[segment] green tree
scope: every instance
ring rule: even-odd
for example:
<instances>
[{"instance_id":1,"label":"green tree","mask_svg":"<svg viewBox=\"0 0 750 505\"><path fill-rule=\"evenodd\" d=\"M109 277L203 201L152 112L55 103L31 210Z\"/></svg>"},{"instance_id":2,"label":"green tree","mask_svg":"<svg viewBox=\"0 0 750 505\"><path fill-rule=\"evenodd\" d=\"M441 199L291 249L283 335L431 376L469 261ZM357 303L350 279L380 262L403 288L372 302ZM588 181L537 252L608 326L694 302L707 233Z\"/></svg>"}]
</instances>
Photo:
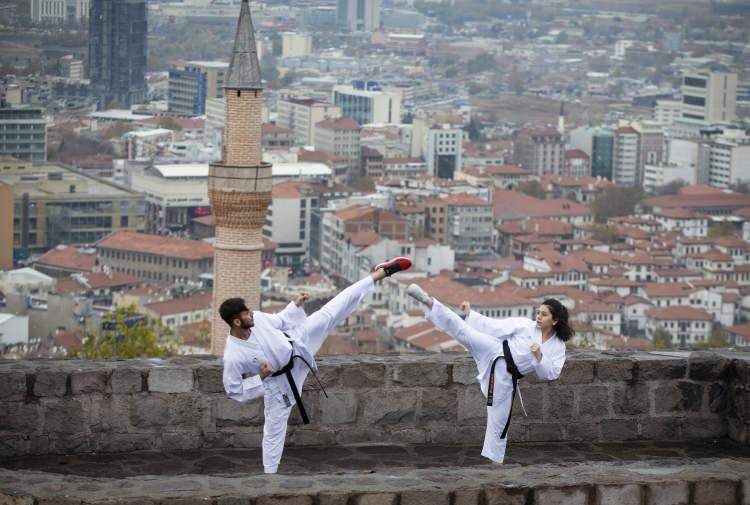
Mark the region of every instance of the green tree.
<instances>
[{"instance_id":1,"label":"green tree","mask_svg":"<svg viewBox=\"0 0 750 505\"><path fill-rule=\"evenodd\" d=\"M468 62L467 67L467 71L471 74L495 69L495 60L494 56L488 53L482 53L474 58Z\"/></svg>"},{"instance_id":2,"label":"green tree","mask_svg":"<svg viewBox=\"0 0 750 505\"><path fill-rule=\"evenodd\" d=\"M656 349L672 349L672 334L663 328L661 327L657 327L652 336L652 340Z\"/></svg>"},{"instance_id":3,"label":"green tree","mask_svg":"<svg viewBox=\"0 0 750 505\"><path fill-rule=\"evenodd\" d=\"M708 236L712 238L734 235L736 230L735 226L732 222L724 221L719 223L713 224L709 227Z\"/></svg>"},{"instance_id":4,"label":"green tree","mask_svg":"<svg viewBox=\"0 0 750 505\"><path fill-rule=\"evenodd\" d=\"M726 334L721 327L717 325L712 330L708 340L700 345L700 347L705 348L720 348L727 347L728 343L727 335Z\"/></svg>"},{"instance_id":5,"label":"green tree","mask_svg":"<svg viewBox=\"0 0 750 505\"><path fill-rule=\"evenodd\" d=\"M602 224L595 224L593 227L592 238L601 242L608 244L612 244L616 242L617 236L616 231L606 225Z\"/></svg>"},{"instance_id":6,"label":"green tree","mask_svg":"<svg viewBox=\"0 0 750 505\"><path fill-rule=\"evenodd\" d=\"M480 127L479 123L476 121L474 117L471 117L470 121L464 128L465 132L466 130L471 141L476 141L480 140L481 136Z\"/></svg>"},{"instance_id":7,"label":"green tree","mask_svg":"<svg viewBox=\"0 0 750 505\"><path fill-rule=\"evenodd\" d=\"M614 187L605 189L600 196L595 199L590 206L594 216L596 223L606 223L609 218L615 216L625 216L633 214L637 203L642 199L643 193L640 188L636 188Z\"/></svg>"},{"instance_id":8,"label":"green tree","mask_svg":"<svg viewBox=\"0 0 750 505\"><path fill-rule=\"evenodd\" d=\"M543 199L545 198L545 194L541 184L538 180L530 180L519 183L517 190L523 193L533 197Z\"/></svg>"},{"instance_id":9,"label":"green tree","mask_svg":"<svg viewBox=\"0 0 750 505\"><path fill-rule=\"evenodd\" d=\"M135 305L124 308L118 307L113 315L108 315L105 319L105 324L98 334L86 334L81 345L71 350L71 357L85 359L136 358L143 357L163 357L175 354L176 346L175 342L169 339L171 332L159 322L146 317L141 317L136 313Z\"/></svg>"},{"instance_id":10,"label":"green tree","mask_svg":"<svg viewBox=\"0 0 750 505\"><path fill-rule=\"evenodd\" d=\"M662 186L659 186L654 189L654 195L667 195L678 194L681 188L687 185L687 182L682 179L676 179Z\"/></svg>"}]
</instances>

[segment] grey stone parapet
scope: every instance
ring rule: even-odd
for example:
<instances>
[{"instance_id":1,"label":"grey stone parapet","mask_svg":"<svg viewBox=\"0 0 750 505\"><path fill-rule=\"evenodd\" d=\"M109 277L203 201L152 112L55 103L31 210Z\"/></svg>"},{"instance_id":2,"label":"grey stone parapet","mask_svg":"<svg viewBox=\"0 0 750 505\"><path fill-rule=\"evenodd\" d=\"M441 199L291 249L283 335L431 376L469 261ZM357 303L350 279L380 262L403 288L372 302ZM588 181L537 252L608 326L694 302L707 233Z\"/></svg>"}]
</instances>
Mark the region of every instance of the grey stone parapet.
<instances>
[{"instance_id":1,"label":"grey stone parapet","mask_svg":"<svg viewBox=\"0 0 750 505\"><path fill-rule=\"evenodd\" d=\"M243 404L227 398L223 390L221 361L214 357L192 357L111 361L48 360L0 361L0 457L49 454L72 454L260 446L264 408L260 400ZM529 417L524 417L519 404L514 407L510 441L571 441L684 440L725 437L747 444L750 421L750 353L722 351L684 353L622 353L570 352L560 379L546 384L531 377L522 379L520 388ZM328 393L327 399L309 377L303 396L312 424L303 426L296 407L292 412L287 439L289 445L341 445L368 442L422 444L481 443L485 432L485 401L477 387L475 362L467 354L365 354L352 357L320 357L318 374Z\"/></svg>"}]
</instances>

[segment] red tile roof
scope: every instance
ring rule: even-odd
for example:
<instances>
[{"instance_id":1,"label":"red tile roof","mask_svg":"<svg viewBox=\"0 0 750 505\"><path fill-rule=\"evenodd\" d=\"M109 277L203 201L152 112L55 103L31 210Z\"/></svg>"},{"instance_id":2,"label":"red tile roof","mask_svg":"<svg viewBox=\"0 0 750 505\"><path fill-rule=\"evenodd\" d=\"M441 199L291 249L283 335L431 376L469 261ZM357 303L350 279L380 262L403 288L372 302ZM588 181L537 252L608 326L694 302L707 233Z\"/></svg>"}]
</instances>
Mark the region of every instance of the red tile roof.
<instances>
[{"instance_id":1,"label":"red tile roof","mask_svg":"<svg viewBox=\"0 0 750 505\"><path fill-rule=\"evenodd\" d=\"M637 130L631 127L621 127L613 131L616 134L638 134Z\"/></svg>"},{"instance_id":2,"label":"red tile roof","mask_svg":"<svg viewBox=\"0 0 750 505\"><path fill-rule=\"evenodd\" d=\"M175 299L161 302L157 302L145 305L146 308L162 317L170 315L196 311L209 308L212 296L211 290L207 292L199 293L186 298Z\"/></svg>"},{"instance_id":3,"label":"red tile roof","mask_svg":"<svg viewBox=\"0 0 750 505\"><path fill-rule=\"evenodd\" d=\"M114 232L97 243L97 249L114 249L145 253L191 260L213 258L214 251L212 246L204 241L183 239L163 236L132 232L119 231Z\"/></svg>"},{"instance_id":4,"label":"red tile roof","mask_svg":"<svg viewBox=\"0 0 750 505\"><path fill-rule=\"evenodd\" d=\"M70 246L59 246L48 251L34 262L38 264L63 269L83 272L92 270L96 264L96 254L92 253L85 253L74 247Z\"/></svg>"},{"instance_id":5,"label":"red tile roof","mask_svg":"<svg viewBox=\"0 0 750 505\"><path fill-rule=\"evenodd\" d=\"M360 125L353 119L349 117L343 117L338 119L329 119L318 122L315 126L330 129L337 129L356 130L360 130Z\"/></svg>"},{"instance_id":6,"label":"red tile roof","mask_svg":"<svg viewBox=\"0 0 750 505\"><path fill-rule=\"evenodd\" d=\"M262 133L292 133L293 130L273 124L269 123L262 123Z\"/></svg>"},{"instance_id":7,"label":"red tile roof","mask_svg":"<svg viewBox=\"0 0 750 505\"><path fill-rule=\"evenodd\" d=\"M647 317L658 320L695 321L712 321L713 317L711 314L703 310L688 306L672 306L668 307L660 307L647 310L646 313Z\"/></svg>"},{"instance_id":8,"label":"red tile roof","mask_svg":"<svg viewBox=\"0 0 750 505\"><path fill-rule=\"evenodd\" d=\"M367 247L371 245L379 243L385 239L383 237L372 230L366 230L353 233L349 233L345 234L345 238L353 245L357 247Z\"/></svg>"}]
</instances>

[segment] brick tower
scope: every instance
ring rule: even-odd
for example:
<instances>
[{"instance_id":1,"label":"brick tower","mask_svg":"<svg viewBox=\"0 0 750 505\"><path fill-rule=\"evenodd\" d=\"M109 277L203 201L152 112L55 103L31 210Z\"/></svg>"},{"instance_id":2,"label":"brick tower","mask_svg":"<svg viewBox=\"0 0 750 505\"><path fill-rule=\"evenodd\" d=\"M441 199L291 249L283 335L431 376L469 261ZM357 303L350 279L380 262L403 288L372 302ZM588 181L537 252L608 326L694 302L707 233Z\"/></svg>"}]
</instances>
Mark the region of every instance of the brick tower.
<instances>
[{"instance_id":1,"label":"brick tower","mask_svg":"<svg viewBox=\"0 0 750 505\"><path fill-rule=\"evenodd\" d=\"M221 161L210 163L208 186L209 199L216 221L216 231L214 265L213 314L211 334L211 353L222 356L228 327L218 314L219 305L227 298L243 297L252 311L259 308L259 282L262 242L261 229L265 222L268 206L271 200L272 174L271 164L262 161L261 140L262 83L252 22L248 0L243 0L236 32L233 52L225 83L225 112L223 157Z\"/></svg>"}]
</instances>

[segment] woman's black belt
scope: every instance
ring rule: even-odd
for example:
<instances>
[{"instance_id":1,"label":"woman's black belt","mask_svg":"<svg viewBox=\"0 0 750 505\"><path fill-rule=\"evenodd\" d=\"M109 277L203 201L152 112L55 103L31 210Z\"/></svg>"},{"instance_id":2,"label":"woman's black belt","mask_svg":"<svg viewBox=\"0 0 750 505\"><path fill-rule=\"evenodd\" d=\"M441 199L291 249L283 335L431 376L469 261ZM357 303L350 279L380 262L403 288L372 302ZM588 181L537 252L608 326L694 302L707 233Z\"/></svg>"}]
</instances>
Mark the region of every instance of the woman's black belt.
<instances>
[{"instance_id":1,"label":"woman's black belt","mask_svg":"<svg viewBox=\"0 0 750 505\"><path fill-rule=\"evenodd\" d=\"M500 439L505 439L508 431L514 402L517 390L518 379L523 378L523 374L521 374L513 359L507 340L503 340L502 344L503 350L503 355L495 358L492 363L490 373L487 397L487 406L493 406L494 388L494 378L495 366L497 362L501 357L505 359L507 372L511 375L513 387L511 403L507 420Z\"/></svg>"}]
</instances>

